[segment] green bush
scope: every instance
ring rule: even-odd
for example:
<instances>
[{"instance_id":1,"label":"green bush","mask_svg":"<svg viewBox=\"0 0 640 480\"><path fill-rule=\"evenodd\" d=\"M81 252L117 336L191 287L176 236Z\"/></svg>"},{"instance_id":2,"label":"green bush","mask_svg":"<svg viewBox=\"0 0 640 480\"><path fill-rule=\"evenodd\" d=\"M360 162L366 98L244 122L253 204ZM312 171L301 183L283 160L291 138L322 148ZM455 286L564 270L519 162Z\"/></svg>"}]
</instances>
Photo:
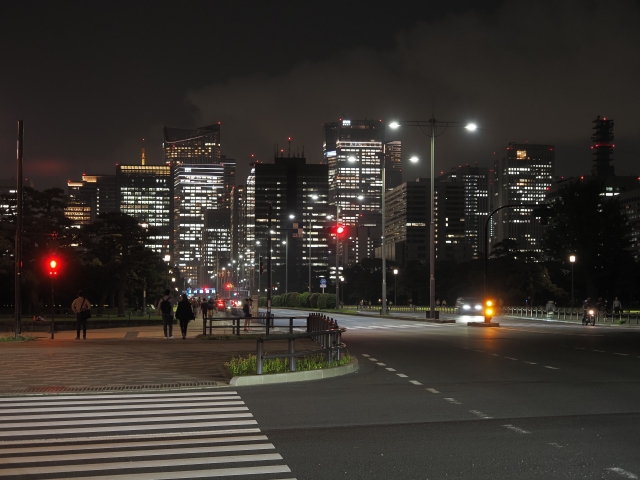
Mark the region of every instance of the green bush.
<instances>
[{"instance_id":1,"label":"green bush","mask_svg":"<svg viewBox=\"0 0 640 480\"><path fill-rule=\"evenodd\" d=\"M297 307L302 308L308 308L310 307L309 300L310 295L309 292L304 292L297 297Z\"/></svg>"},{"instance_id":2,"label":"green bush","mask_svg":"<svg viewBox=\"0 0 640 480\"><path fill-rule=\"evenodd\" d=\"M317 293L312 293L309 297L309 304L310 308L318 308L318 301L321 294Z\"/></svg>"},{"instance_id":3,"label":"green bush","mask_svg":"<svg viewBox=\"0 0 640 480\"><path fill-rule=\"evenodd\" d=\"M330 309L334 309L337 308L336 298L336 294L325 294L327 295L326 304L326 308Z\"/></svg>"},{"instance_id":4,"label":"green bush","mask_svg":"<svg viewBox=\"0 0 640 480\"><path fill-rule=\"evenodd\" d=\"M258 301L259 306L264 307L268 306L267 305L267 298L265 297L259 297L259 303Z\"/></svg>"},{"instance_id":5,"label":"green bush","mask_svg":"<svg viewBox=\"0 0 640 480\"><path fill-rule=\"evenodd\" d=\"M278 307L282 306L282 295L276 295L272 297L272 306L274 307Z\"/></svg>"},{"instance_id":6,"label":"green bush","mask_svg":"<svg viewBox=\"0 0 640 480\"><path fill-rule=\"evenodd\" d=\"M287 294L286 295L286 306L289 307L298 307L297 300L300 294L297 292L291 292Z\"/></svg>"},{"instance_id":7,"label":"green bush","mask_svg":"<svg viewBox=\"0 0 640 480\"><path fill-rule=\"evenodd\" d=\"M340 361L329 364L325 356L319 354L296 359L296 371L306 371L318 369L334 367L348 364L351 360L350 356L348 352L343 352ZM224 364L229 373L233 376L252 375L256 375L256 355L251 355L245 358L241 357L234 358L230 361ZM263 374L274 373L284 373L289 372L289 358L265 359L263 365Z\"/></svg>"},{"instance_id":8,"label":"green bush","mask_svg":"<svg viewBox=\"0 0 640 480\"><path fill-rule=\"evenodd\" d=\"M323 294L325 293L321 294L320 295L317 302L317 308L322 309L326 309L327 307L327 300L328 294Z\"/></svg>"}]
</instances>

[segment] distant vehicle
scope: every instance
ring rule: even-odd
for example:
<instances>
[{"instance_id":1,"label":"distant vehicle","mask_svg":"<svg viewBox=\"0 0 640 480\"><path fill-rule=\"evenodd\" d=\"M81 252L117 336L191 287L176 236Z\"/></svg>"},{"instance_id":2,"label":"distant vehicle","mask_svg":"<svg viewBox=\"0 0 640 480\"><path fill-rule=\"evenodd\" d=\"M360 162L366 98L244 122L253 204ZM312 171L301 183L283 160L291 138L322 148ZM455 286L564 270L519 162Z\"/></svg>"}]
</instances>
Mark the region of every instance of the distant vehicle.
<instances>
[{"instance_id":1,"label":"distant vehicle","mask_svg":"<svg viewBox=\"0 0 640 480\"><path fill-rule=\"evenodd\" d=\"M557 311L557 307L554 301L550 300L551 301L548 301L545 307L545 310L548 312L553 312Z\"/></svg>"},{"instance_id":2,"label":"distant vehicle","mask_svg":"<svg viewBox=\"0 0 640 480\"><path fill-rule=\"evenodd\" d=\"M474 297L458 297L455 304L455 313L461 314L465 314L482 315L483 308L482 303L478 298Z\"/></svg>"},{"instance_id":3,"label":"distant vehicle","mask_svg":"<svg viewBox=\"0 0 640 480\"><path fill-rule=\"evenodd\" d=\"M217 311L224 312L226 309L226 301L223 299L218 299L216 300L216 304L215 306Z\"/></svg>"}]
</instances>

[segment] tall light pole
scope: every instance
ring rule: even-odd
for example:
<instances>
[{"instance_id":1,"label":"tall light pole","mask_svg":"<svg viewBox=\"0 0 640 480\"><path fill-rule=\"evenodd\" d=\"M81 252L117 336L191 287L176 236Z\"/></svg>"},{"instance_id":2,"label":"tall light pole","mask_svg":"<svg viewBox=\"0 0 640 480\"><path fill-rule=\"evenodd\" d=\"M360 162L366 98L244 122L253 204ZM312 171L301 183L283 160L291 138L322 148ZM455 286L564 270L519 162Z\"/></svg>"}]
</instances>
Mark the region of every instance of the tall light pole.
<instances>
[{"instance_id":1,"label":"tall light pole","mask_svg":"<svg viewBox=\"0 0 640 480\"><path fill-rule=\"evenodd\" d=\"M571 264L571 306L572 308L575 304L574 295L574 264L576 260L576 256L574 255L569 255L569 260Z\"/></svg>"},{"instance_id":2,"label":"tall light pole","mask_svg":"<svg viewBox=\"0 0 640 480\"><path fill-rule=\"evenodd\" d=\"M394 284L394 305L398 306L397 305L397 279L398 269L394 269L393 272L395 281Z\"/></svg>"},{"instance_id":3,"label":"tall light pole","mask_svg":"<svg viewBox=\"0 0 640 480\"><path fill-rule=\"evenodd\" d=\"M469 131L474 131L478 128L475 124L471 123L444 121L437 121L433 116L427 121L413 121L393 122L389 126L394 129L403 126L416 126L425 135L430 137L430 180L431 194L429 234L430 250L430 301L428 318L436 318L435 303L436 296L435 293L435 140L436 136L442 135L446 131L448 127L462 126ZM430 126L430 133L426 133L421 129L425 126ZM442 132L438 133L438 127L443 128Z\"/></svg>"},{"instance_id":4,"label":"tall light pole","mask_svg":"<svg viewBox=\"0 0 640 480\"><path fill-rule=\"evenodd\" d=\"M288 293L288 241L286 240L281 242L283 243L281 244L285 245L285 293Z\"/></svg>"}]
</instances>

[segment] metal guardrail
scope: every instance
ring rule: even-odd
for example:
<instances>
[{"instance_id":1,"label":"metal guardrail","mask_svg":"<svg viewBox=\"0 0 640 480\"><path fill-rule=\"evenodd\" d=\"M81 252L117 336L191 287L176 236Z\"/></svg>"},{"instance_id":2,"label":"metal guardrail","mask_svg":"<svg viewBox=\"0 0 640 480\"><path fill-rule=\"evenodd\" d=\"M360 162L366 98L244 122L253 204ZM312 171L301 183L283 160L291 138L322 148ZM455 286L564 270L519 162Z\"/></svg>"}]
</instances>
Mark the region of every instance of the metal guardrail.
<instances>
[{"instance_id":1,"label":"metal guardrail","mask_svg":"<svg viewBox=\"0 0 640 480\"><path fill-rule=\"evenodd\" d=\"M405 305L399 306L393 305L387 307L388 312L425 312L430 311L429 306ZM366 312L381 312L381 309L379 305L373 306L375 305L370 306L366 305L363 306L359 305L354 306L345 306L342 308ZM455 313L455 307L449 306L443 307L435 307L434 310L443 313Z\"/></svg>"},{"instance_id":2,"label":"metal guardrail","mask_svg":"<svg viewBox=\"0 0 640 480\"><path fill-rule=\"evenodd\" d=\"M203 320L203 335L212 335L214 329L232 329L232 335L241 336L241 322L244 323L245 317L234 316L232 317L217 317L208 317ZM267 336L273 328L278 328L274 326L275 320L288 320L288 325L284 328L288 328L289 334L293 334L294 320L303 320L307 321L309 317L303 316L298 316L276 317L272 314L269 322L266 322L266 318L263 314L258 317L252 317L251 320L256 320L263 325L259 326L252 324L251 329L264 329ZM214 325L217 321L231 322L226 324ZM304 325L308 329L308 323Z\"/></svg>"},{"instance_id":3,"label":"metal guardrail","mask_svg":"<svg viewBox=\"0 0 640 480\"><path fill-rule=\"evenodd\" d=\"M506 315L527 318L543 318L557 320L565 320L578 322L581 321L583 312L581 308L570 308L560 307L553 311L547 309L542 307L500 307L498 311L497 315ZM622 322L630 324L634 318L637 326L640 322L640 312L622 311L618 314L611 312L598 311L596 315L596 323L607 323L607 319L610 319L609 323L618 323Z\"/></svg>"},{"instance_id":4,"label":"metal guardrail","mask_svg":"<svg viewBox=\"0 0 640 480\"><path fill-rule=\"evenodd\" d=\"M265 359L282 358L289 358L289 371L294 372L296 368L296 357L326 353L329 364L333 363L334 357L336 361L340 361L341 357L341 350L347 346L341 340L341 334L347 330L344 327L340 328L335 320L320 314L310 314L307 318L307 333L270 336L262 336L257 339L256 372L259 376L263 374L263 363ZM275 340L288 340L288 353L264 354L264 342ZM317 349L301 351L296 352L295 347L295 339L310 338L321 347ZM268 327L270 322L266 322Z\"/></svg>"}]
</instances>

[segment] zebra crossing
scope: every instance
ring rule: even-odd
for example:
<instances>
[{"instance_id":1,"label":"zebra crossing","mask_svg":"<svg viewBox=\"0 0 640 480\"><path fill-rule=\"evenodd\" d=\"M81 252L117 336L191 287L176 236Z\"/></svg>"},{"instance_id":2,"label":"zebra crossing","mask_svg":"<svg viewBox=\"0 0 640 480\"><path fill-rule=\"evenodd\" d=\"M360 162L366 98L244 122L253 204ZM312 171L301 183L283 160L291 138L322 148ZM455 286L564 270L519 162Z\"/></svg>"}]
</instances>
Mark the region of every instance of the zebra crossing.
<instances>
[{"instance_id":1,"label":"zebra crossing","mask_svg":"<svg viewBox=\"0 0 640 480\"><path fill-rule=\"evenodd\" d=\"M240 477L261 480L293 480L290 469L261 430L236 391L194 391L124 394L0 397L0 480L15 479L75 479L98 480L115 479L145 480Z\"/></svg>"},{"instance_id":2,"label":"zebra crossing","mask_svg":"<svg viewBox=\"0 0 640 480\"><path fill-rule=\"evenodd\" d=\"M426 328L440 328L444 327L455 326L455 324L434 324L416 323L411 324L389 325L376 324L368 325L357 325L351 326L347 325L348 331L355 330L373 330L408 329L415 328L419 329Z\"/></svg>"}]
</instances>

